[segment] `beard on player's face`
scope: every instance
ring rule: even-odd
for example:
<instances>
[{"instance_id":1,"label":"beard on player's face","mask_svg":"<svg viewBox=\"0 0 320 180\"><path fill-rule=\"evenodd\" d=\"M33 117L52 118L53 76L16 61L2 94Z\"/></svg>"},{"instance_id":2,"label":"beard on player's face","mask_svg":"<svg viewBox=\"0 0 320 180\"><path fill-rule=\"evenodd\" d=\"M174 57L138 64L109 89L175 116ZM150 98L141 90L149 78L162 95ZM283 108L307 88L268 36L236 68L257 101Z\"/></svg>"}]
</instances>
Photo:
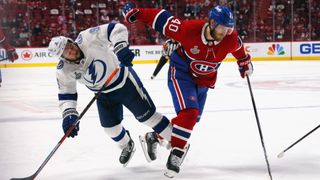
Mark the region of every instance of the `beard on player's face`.
<instances>
[{"instance_id":1,"label":"beard on player's face","mask_svg":"<svg viewBox=\"0 0 320 180\"><path fill-rule=\"evenodd\" d=\"M231 28L224 26L220 24L216 25L215 24L214 26L215 22L213 19L209 21L210 34L215 41L219 41L223 40L223 38L227 35L232 33L233 29L234 28Z\"/></svg>"}]
</instances>

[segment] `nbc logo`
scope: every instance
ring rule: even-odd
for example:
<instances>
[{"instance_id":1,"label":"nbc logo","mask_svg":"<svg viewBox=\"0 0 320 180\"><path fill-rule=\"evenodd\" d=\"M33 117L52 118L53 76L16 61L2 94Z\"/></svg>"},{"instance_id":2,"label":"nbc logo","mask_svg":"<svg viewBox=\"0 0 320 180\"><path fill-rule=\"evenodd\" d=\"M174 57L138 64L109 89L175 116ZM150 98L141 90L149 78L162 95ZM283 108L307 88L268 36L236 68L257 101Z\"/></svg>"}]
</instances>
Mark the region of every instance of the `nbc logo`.
<instances>
[{"instance_id":1,"label":"nbc logo","mask_svg":"<svg viewBox=\"0 0 320 180\"><path fill-rule=\"evenodd\" d=\"M282 46L279 44L272 44L272 46L268 47L268 51L267 54L270 55L284 55L285 53L283 46Z\"/></svg>"}]
</instances>

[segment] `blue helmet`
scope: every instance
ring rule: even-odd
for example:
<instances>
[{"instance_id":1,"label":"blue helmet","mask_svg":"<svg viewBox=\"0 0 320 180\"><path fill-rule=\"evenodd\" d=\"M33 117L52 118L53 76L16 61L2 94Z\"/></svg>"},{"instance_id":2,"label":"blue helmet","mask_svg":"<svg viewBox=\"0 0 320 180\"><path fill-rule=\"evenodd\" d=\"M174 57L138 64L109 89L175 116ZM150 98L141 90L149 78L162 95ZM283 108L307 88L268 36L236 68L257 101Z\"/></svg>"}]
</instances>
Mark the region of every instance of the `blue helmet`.
<instances>
[{"instance_id":1,"label":"blue helmet","mask_svg":"<svg viewBox=\"0 0 320 180\"><path fill-rule=\"evenodd\" d=\"M210 10L209 15L209 22L212 18L215 22L215 24L210 28L214 29L218 24L222 25L226 27L233 28L234 26L234 20L232 11L227 7L225 6L217 6Z\"/></svg>"}]
</instances>

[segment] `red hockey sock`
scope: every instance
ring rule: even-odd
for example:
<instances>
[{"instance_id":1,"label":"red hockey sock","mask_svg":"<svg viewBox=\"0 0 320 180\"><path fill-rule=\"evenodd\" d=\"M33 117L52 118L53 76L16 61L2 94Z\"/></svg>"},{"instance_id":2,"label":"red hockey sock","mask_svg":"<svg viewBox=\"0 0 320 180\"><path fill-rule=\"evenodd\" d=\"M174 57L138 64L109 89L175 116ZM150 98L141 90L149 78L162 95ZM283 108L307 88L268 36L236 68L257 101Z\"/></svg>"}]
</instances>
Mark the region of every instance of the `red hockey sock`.
<instances>
[{"instance_id":1,"label":"red hockey sock","mask_svg":"<svg viewBox=\"0 0 320 180\"><path fill-rule=\"evenodd\" d=\"M191 108L190 109L186 109L179 112L177 117L173 118L172 120L173 128L171 140L171 146L173 147L177 147L181 149L183 149L191 135L193 128L196 123L197 118L199 113L198 110L199 109Z\"/></svg>"}]
</instances>

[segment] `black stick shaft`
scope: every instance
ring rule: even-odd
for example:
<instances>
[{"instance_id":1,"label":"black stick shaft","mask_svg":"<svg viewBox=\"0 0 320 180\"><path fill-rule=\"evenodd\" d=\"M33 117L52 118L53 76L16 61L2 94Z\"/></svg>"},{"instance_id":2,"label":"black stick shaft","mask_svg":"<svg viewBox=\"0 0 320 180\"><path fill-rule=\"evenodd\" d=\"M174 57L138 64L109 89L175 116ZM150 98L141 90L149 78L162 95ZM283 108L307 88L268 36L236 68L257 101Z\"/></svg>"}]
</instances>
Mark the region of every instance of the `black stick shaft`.
<instances>
[{"instance_id":1,"label":"black stick shaft","mask_svg":"<svg viewBox=\"0 0 320 180\"><path fill-rule=\"evenodd\" d=\"M320 125L319 125L305 135L291 145L282 152L285 152L291 148L305 138L316 130L320 127Z\"/></svg>"},{"instance_id":2,"label":"black stick shaft","mask_svg":"<svg viewBox=\"0 0 320 180\"><path fill-rule=\"evenodd\" d=\"M4 59L0 59L0 61L4 61L9 59L7 58L2 58Z\"/></svg>"},{"instance_id":3,"label":"black stick shaft","mask_svg":"<svg viewBox=\"0 0 320 180\"><path fill-rule=\"evenodd\" d=\"M250 80L248 75L246 75L247 82L249 87L251 98L254 110L255 115L258 128L261 142L263 148L265 160L267 165L268 173L271 180L273 179L272 177L270 165L268 159L266 150L263 137L263 133L262 132L260 123L257 110L253 94L251 85Z\"/></svg>"}]
</instances>

